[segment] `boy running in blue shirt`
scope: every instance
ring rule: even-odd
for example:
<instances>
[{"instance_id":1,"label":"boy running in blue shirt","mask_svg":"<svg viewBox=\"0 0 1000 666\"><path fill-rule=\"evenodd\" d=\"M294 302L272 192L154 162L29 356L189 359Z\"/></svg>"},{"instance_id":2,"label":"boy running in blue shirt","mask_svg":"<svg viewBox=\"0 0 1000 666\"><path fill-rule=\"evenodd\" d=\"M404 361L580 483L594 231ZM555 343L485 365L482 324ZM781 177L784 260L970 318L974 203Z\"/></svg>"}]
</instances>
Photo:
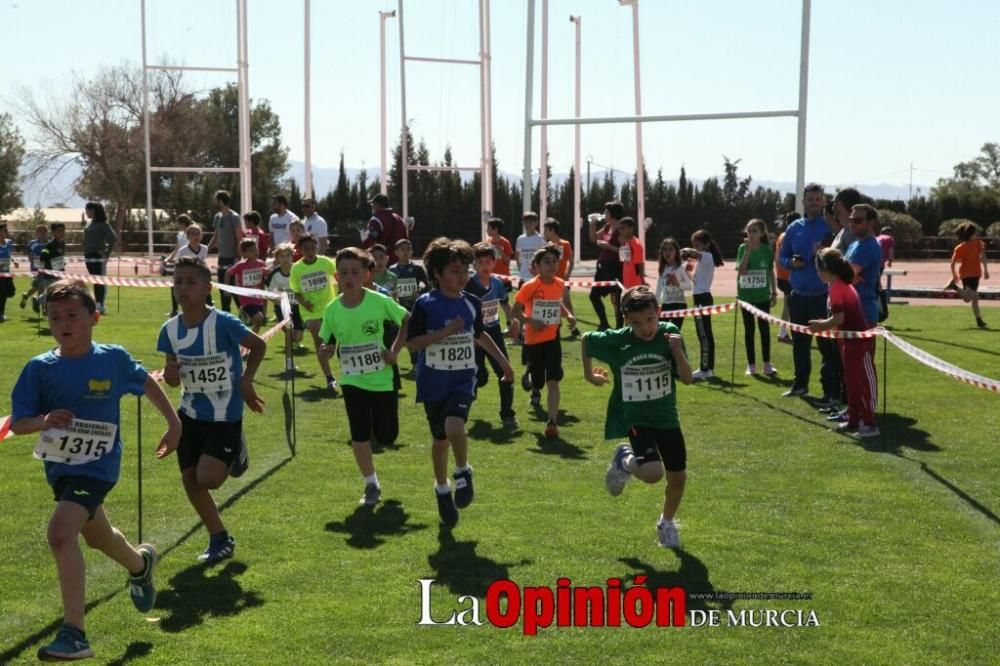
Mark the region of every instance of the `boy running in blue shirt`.
<instances>
[{"instance_id":1,"label":"boy running in blue shirt","mask_svg":"<svg viewBox=\"0 0 1000 666\"><path fill-rule=\"evenodd\" d=\"M12 431L17 434L41 433L33 455L44 462L46 478L52 489L57 506L48 524L48 543L56 563L64 610L64 623L55 640L38 651L39 659L48 661L81 659L94 656L85 633L85 563L77 538L82 534L88 546L105 554L129 572L128 584L133 604L142 613L152 609L156 596L153 579L157 551L149 543L133 547L119 530L111 525L102 503L119 479L123 445L119 434L121 398L126 394L145 395L166 419L168 427L156 450L156 458L164 458L177 447L182 427L161 387L121 346L93 343L93 329L99 320L94 299L81 280L60 280L49 287L46 294L49 327L58 347L28 361L12 392L13 420Z\"/></svg>"},{"instance_id":2,"label":"boy running in blue shirt","mask_svg":"<svg viewBox=\"0 0 1000 666\"><path fill-rule=\"evenodd\" d=\"M503 331L500 323L499 310L503 309L513 338L519 334L519 321L513 318L505 283L492 274L495 265L496 255L493 245L488 242L480 242L473 247L475 259L475 274L469 278L464 291L480 299L483 316L484 330L494 342L503 355L507 354L503 336ZM500 407L500 419L504 426L513 429L519 426L513 406L514 389L512 383L499 381ZM489 373L486 364L486 352L481 348L476 348L477 376L477 388L482 388L488 383ZM491 356L489 361L499 380L503 375L503 367Z\"/></svg>"},{"instance_id":3,"label":"boy running in blue shirt","mask_svg":"<svg viewBox=\"0 0 1000 666\"><path fill-rule=\"evenodd\" d=\"M197 559L207 563L214 563L233 556L236 540L227 532L210 491L219 488L229 475L240 476L247 468L246 450L242 435L243 402L255 412L263 412L264 402L255 391L253 379L266 350L266 342L243 325L238 318L226 312L207 307L204 302L212 287L212 273L204 262L194 258L183 258L176 263L173 289L182 313L164 323L160 331L156 350L166 354L164 380L171 386L183 385L179 412L182 430L178 451L182 482L189 500L210 534L209 546ZM240 353L241 345L250 351L244 369Z\"/></svg>"},{"instance_id":4,"label":"boy running in blue shirt","mask_svg":"<svg viewBox=\"0 0 1000 666\"><path fill-rule=\"evenodd\" d=\"M39 279L37 272L41 267L41 255L42 251L48 242L48 228L43 224L38 224L35 230L35 238L28 242L25 249L31 271L33 275L29 290L23 294L20 303L21 310L25 308L29 297L31 297L34 311L39 312L38 296L35 295L41 293L41 289Z\"/></svg>"},{"instance_id":5,"label":"boy running in blue shirt","mask_svg":"<svg viewBox=\"0 0 1000 666\"><path fill-rule=\"evenodd\" d=\"M646 483L657 483L666 474L667 483L662 513L656 525L659 545L671 548L680 547L679 533L674 518L683 496L686 480L686 449L677 414L674 378L691 385L693 373L683 348L682 337L675 325L659 320L657 301L654 293L645 286L637 286L627 290L622 297L621 304L626 328L584 334L581 354L585 379L598 387L612 381L603 369L592 367L592 358L606 362L611 367L614 385L609 399L605 429L605 439L628 436L630 442L618 445L604 481L611 496L619 496L630 476L635 476Z\"/></svg>"},{"instance_id":6,"label":"boy running in blue shirt","mask_svg":"<svg viewBox=\"0 0 1000 666\"><path fill-rule=\"evenodd\" d=\"M484 335L483 316L479 299L462 291L468 280L468 270L473 260L473 250L466 241L440 237L429 243L422 261L436 287L416 300L408 325L407 346L411 352L419 352L417 363L417 403L423 403L433 440L432 454L438 510L442 522L450 527L458 523L458 508L469 507L474 497L471 468L468 464L468 445L465 426L475 394L477 369L474 348L478 344L503 367L503 381L510 382L514 376L510 364L489 335ZM455 492L453 498L447 475L449 447L453 450L455 461Z\"/></svg>"}]
</instances>

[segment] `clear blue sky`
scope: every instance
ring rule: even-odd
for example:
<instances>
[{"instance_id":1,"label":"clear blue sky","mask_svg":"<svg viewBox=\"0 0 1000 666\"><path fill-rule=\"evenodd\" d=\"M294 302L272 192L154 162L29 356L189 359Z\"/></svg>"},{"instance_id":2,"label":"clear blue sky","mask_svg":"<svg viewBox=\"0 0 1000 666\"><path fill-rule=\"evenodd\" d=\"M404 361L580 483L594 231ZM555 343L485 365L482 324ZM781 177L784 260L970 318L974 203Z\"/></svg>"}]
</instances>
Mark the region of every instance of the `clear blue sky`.
<instances>
[{"instance_id":1,"label":"clear blue sky","mask_svg":"<svg viewBox=\"0 0 1000 666\"><path fill-rule=\"evenodd\" d=\"M931 184L958 162L974 156L983 142L1000 140L1000 50L996 45L1000 3L987 0L813 0L806 178L829 184L906 183L912 161L917 184ZM794 108L797 102L800 4L794 0L639 0L643 111L649 114ZM0 109L12 111L16 86L61 91L72 73L91 74L105 64L141 60L139 0L1 0L0 25L4 26L3 66L0 70ZM349 166L378 166L378 11L396 8L390 0L312 0L313 161L316 166L336 166L341 149ZM550 116L573 115L573 30L569 13L583 15L583 115L620 115L633 113L631 11L612 0L550 0ZM682 162L694 178L720 173L723 154L742 159L742 170L758 179L794 181L796 124L794 118L645 125L645 156L651 176L660 165L674 179ZM292 159L303 159L302 80L303 3L293 0L249 0L250 93L253 98L268 98L279 115ZM435 160L449 143L459 163L478 163L478 68L408 63L408 110L414 133L427 141ZM148 0L149 53L154 60L165 55L177 63L228 66L235 61L235 0ZM492 0L493 132L501 168L519 174L522 159L526 0ZM472 58L477 56L476 0L410 0L406 6L407 52L412 55ZM601 164L634 168L634 127L584 127L582 152ZM398 43L396 18L387 23L390 132L396 137L399 127ZM565 170L573 163L572 127L549 130L552 169ZM191 75L191 84L204 89L226 80L221 75ZM536 73L536 112L541 77ZM535 130L535 166L540 136ZM542 0L537 0L539 32Z\"/></svg>"}]
</instances>

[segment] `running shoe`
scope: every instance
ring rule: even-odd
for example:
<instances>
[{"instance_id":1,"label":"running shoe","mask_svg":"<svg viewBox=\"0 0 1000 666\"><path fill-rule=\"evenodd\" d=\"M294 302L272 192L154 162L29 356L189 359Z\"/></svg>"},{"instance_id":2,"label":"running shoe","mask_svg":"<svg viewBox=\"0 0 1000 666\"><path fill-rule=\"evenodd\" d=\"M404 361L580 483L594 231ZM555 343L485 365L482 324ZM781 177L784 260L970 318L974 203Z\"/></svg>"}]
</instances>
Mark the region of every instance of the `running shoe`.
<instances>
[{"instance_id":1,"label":"running shoe","mask_svg":"<svg viewBox=\"0 0 1000 666\"><path fill-rule=\"evenodd\" d=\"M778 373L777 369L770 362L766 362L764 366L763 374L768 377L775 377Z\"/></svg>"},{"instance_id":2,"label":"running shoe","mask_svg":"<svg viewBox=\"0 0 1000 666\"><path fill-rule=\"evenodd\" d=\"M372 483L366 483L364 489L363 494L359 502L359 504L366 506L374 506L380 501L382 489L379 485Z\"/></svg>"},{"instance_id":3,"label":"running shoe","mask_svg":"<svg viewBox=\"0 0 1000 666\"><path fill-rule=\"evenodd\" d=\"M841 433L850 433L856 430L860 427L856 424L853 424L848 421L845 421L840 423L834 427L834 431Z\"/></svg>"},{"instance_id":4,"label":"running shoe","mask_svg":"<svg viewBox=\"0 0 1000 666\"><path fill-rule=\"evenodd\" d=\"M530 400L530 405L534 408L540 408L541 402L541 395L540 391L532 390Z\"/></svg>"},{"instance_id":5,"label":"running shoe","mask_svg":"<svg viewBox=\"0 0 1000 666\"><path fill-rule=\"evenodd\" d=\"M22 297L20 301L20 309L25 309L27 302L28 296L26 292Z\"/></svg>"},{"instance_id":6,"label":"running shoe","mask_svg":"<svg viewBox=\"0 0 1000 666\"><path fill-rule=\"evenodd\" d=\"M575 327L570 331L571 337L576 338L580 338L582 334L578 328L579 327Z\"/></svg>"},{"instance_id":7,"label":"running shoe","mask_svg":"<svg viewBox=\"0 0 1000 666\"><path fill-rule=\"evenodd\" d=\"M785 335L787 336L781 336L779 335L777 339L778 342L781 343L789 344L793 344L793 340L791 336Z\"/></svg>"},{"instance_id":8,"label":"running shoe","mask_svg":"<svg viewBox=\"0 0 1000 666\"><path fill-rule=\"evenodd\" d=\"M874 425L866 425L862 424L853 435L856 439L865 439L877 437L881 435L879 428Z\"/></svg>"},{"instance_id":9,"label":"running shoe","mask_svg":"<svg viewBox=\"0 0 1000 666\"><path fill-rule=\"evenodd\" d=\"M207 564L214 564L234 556L236 543L234 537L229 536L224 539L218 540L214 540L210 539L210 544L202 554L197 557L198 561Z\"/></svg>"},{"instance_id":10,"label":"running shoe","mask_svg":"<svg viewBox=\"0 0 1000 666\"><path fill-rule=\"evenodd\" d=\"M339 395L338 390L338 382L334 377L330 377L327 382L328 389L332 392L334 397L336 397Z\"/></svg>"},{"instance_id":11,"label":"running shoe","mask_svg":"<svg viewBox=\"0 0 1000 666\"><path fill-rule=\"evenodd\" d=\"M792 388L782 394L782 397L799 397L804 396L808 394L807 388L803 387L799 387L793 386Z\"/></svg>"},{"instance_id":12,"label":"running shoe","mask_svg":"<svg viewBox=\"0 0 1000 666\"><path fill-rule=\"evenodd\" d=\"M145 569L141 574L134 576L130 575L128 579L129 593L134 605L141 613L145 613L153 608L156 598L156 591L153 581L153 574L157 560L157 554L155 548L149 544L142 544L136 548L142 556L145 563Z\"/></svg>"},{"instance_id":13,"label":"running shoe","mask_svg":"<svg viewBox=\"0 0 1000 666\"><path fill-rule=\"evenodd\" d=\"M755 364L748 364L748 365L745 371L745 375L750 376L757 374L757 369Z\"/></svg>"},{"instance_id":14,"label":"running shoe","mask_svg":"<svg viewBox=\"0 0 1000 666\"><path fill-rule=\"evenodd\" d=\"M466 471L458 472L453 473L454 485L454 503L457 508L463 509L469 506L472 502L474 498L474 490L472 478L472 470L470 466Z\"/></svg>"},{"instance_id":15,"label":"running shoe","mask_svg":"<svg viewBox=\"0 0 1000 666\"><path fill-rule=\"evenodd\" d=\"M693 371L692 376L693 381L700 381L713 379L715 376L714 371L710 369L706 370L702 370Z\"/></svg>"},{"instance_id":16,"label":"running shoe","mask_svg":"<svg viewBox=\"0 0 1000 666\"><path fill-rule=\"evenodd\" d=\"M826 418L827 421L836 422L846 422L848 418L847 411L846 409L840 411L829 414Z\"/></svg>"},{"instance_id":17,"label":"running shoe","mask_svg":"<svg viewBox=\"0 0 1000 666\"><path fill-rule=\"evenodd\" d=\"M608 466L605 478L605 482L606 488L610 495L615 496L620 495L631 475L624 467L624 461L627 456L634 452L628 443L620 443L615 449L611 462Z\"/></svg>"},{"instance_id":18,"label":"running shoe","mask_svg":"<svg viewBox=\"0 0 1000 666\"><path fill-rule=\"evenodd\" d=\"M976 322L978 327L981 329L987 329L988 327L987 323L981 318L977 318Z\"/></svg>"},{"instance_id":19,"label":"running shoe","mask_svg":"<svg viewBox=\"0 0 1000 666\"><path fill-rule=\"evenodd\" d=\"M37 656L40 661L67 661L83 659L93 657L94 653L87 640L84 632L67 623L62 626L53 642L39 649Z\"/></svg>"},{"instance_id":20,"label":"running shoe","mask_svg":"<svg viewBox=\"0 0 1000 666\"><path fill-rule=\"evenodd\" d=\"M666 522L660 519L656 526L658 542L661 547L668 548L680 548L679 529L675 522Z\"/></svg>"},{"instance_id":21,"label":"running shoe","mask_svg":"<svg viewBox=\"0 0 1000 666\"><path fill-rule=\"evenodd\" d=\"M556 423L550 421L547 424L544 432L544 436L548 439L555 439L559 437L559 432L558 427Z\"/></svg>"},{"instance_id":22,"label":"running shoe","mask_svg":"<svg viewBox=\"0 0 1000 666\"><path fill-rule=\"evenodd\" d=\"M455 526L459 519L459 514L450 490L444 493L435 491L440 519L446 526L451 527Z\"/></svg>"},{"instance_id":23,"label":"running shoe","mask_svg":"<svg viewBox=\"0 0 1000 666\"><path fill-rule=\"evenodd\" d=\"M507 417L502 417L501 420L502 424L505 428L515 430L519 428L520 424L516 416L509 416Z\"/></svg>"}]
</instances>

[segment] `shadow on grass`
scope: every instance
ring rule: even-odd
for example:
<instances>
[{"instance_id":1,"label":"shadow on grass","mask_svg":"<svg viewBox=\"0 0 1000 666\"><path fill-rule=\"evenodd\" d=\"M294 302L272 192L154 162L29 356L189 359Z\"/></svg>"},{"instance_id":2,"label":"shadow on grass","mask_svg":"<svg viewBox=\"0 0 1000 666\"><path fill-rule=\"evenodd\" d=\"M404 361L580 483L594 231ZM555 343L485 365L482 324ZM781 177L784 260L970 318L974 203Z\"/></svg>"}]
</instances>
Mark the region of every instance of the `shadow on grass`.
<instances>
[{"instance_id":1,"label":"shadow on grass","mask_svg":"<svg viewBox=\"0 0 1000 666\"><path fill-rule=\"evenodd\" d=\"M671 571L659 570L635 557L619 558L620 562L633 569L633 573L622 576L623 581L627 580L635 584L636 576L646 576L645 586L650 589L680 587L685 590L687 597L686 607L690 610L728 610L732 608L732 600L722 600L706 598L716 592L710 580L707 568L701 560L682 548L672 550L680 562L679 569Z\"/></svg>"},{"instance_id":2,"label":"shadow on grass","mask_svg":"<svg viewBox=\"0 0 1000 666\"><path fill-rule=\"evenodd\" d=\"M343 521L331 521L326 524L325 529L329 532L350 535L345 541L351 548L366 549L373 549L385 543L383 536L399 536L426 529L428 525L408 523L410 516L404 509L400 501L392 499L375 507L369 506L360 506Z\"/></svg>"},{"instance_id":3,"label":"shadow on grass","mask_svg":"<svg viewBox=\"0 0 1000 666\"><path fill-rule=\"evenodd\" d=\"M298 391L296 395L297 398L307 402L319 402L340 399L339 391L335 396L329 388L325 387L318 387L314 386L307 389Z\"/></svg>"},{"instance_id":4,"label":"shadow on grass","mask_svg":"<svg viewBox=\"0 0 1000 666\"><path fill-rule=\"evenodd\" d=\"M230 561L214 575L209 575L217 571L214 567L204 564L193 565L173 576L169 581L170 588L161 592L157 599L157 609L169 613L159 624L163 631L177 633L201 624L209 617L228 617L236 615L247 609L262 606L264 601L257 592L245 590L236 578L247 570L247 565L241 562Z\"/></svg>"},{"instance_id":5,"label":"shadow on grass","mask_svg":"<svg viewBox=\"0 0 1000 666\"><path fill-rule=\"evenodd\" d=\"M5 664L18 657L28 648L33 646L53 634L63 623L62 616L36 632L26 637L0 654L0 664ZM220 514L244 496L276 473L293 459L289 457L283 460L274 466L232 495L219 506ZM167 548L160 552L159 556L161 560L181 545L202 528L203 524L199 521ZM85 612L89 613L95 608L114 598L125 588L119 588L85 604Z\"/></svg>"},{"instance_id":6,"label":"shadow on grass","mask_svg":"<svg viewBox=\"0 0 1000 666\"><path fill-rule=\"evenodd\" d=\"M918 421L914 418L893 413L883 414L876 414L876 422L883 436L874 438L861 442L862 447L869 451L880 452L885 452L897 454L903 447L919 451L935 452L943 450L938 446L930 441L928 432L914 427Z\"/></svg>"},{"instance_id":7,"label":"shadow on grass","mask_svg":"<svg viewBox=\"0 0 1000 666\"><path fill-rule=\"evenodd\" d=\"M537 407L529 405L530 415L531 420L542 423L548 422L548 412L545 406L545 401L543 400L541 405ZM577 417L568 413L564 408L558 411L557 423L561 426L577 423L581 420Z\"/></svg>"},{"instance_id":8,"label":"shadow on grass","mask_svg":"<svg viewBox=\"0 0 1000 666\"><path fill-rule=\"evenodd\" d=\"M482 419L476 419L468 431L468 436L472 439L479 441L488 441L493 444L502 445L508 445L518 438L518 429L507 428L502 426L496 427L491 423Z\"/></svg>"},{"instance_id":9,"label":"shadow on grass","mask_svg":"<svg viewBox=\"0 0 1000 666\"><path fill-rule=\"evenodd\" d=\"M946 339L937 339L914 336L907 336L907 340L914 340L935 343L947 346L970 351L997 356L1000 356L1000 351L995 351L981 347L957 343Z\"/></svg>"},{"instance_id":10,"label":"shadow on grass","mask_svg":"<svg viewBox=\"0 0 1000 666\"><path fill-rule=\"evenodd\" d=\"M478 541L456 541L451 528L440 525L438 537L439 549L428 556L428 563L436 572L430 576L438 583L446 585L453 595L468 595L483 599L486 595L488 586L495 580L510 579L510 568L532 564L531 560L522 559L518 562L499 562L476 554Z\"/></svg>"},{"instance_id":11,"label":"shadow on grass","mask_svg":"<svg viewBox=\"0 0 1000 666\"><path fill-rule=\"evenodd\" d=\"M579 460L583 460L588 458L587 452L583 449L561 438L548 438L540 433L535 433L537 444L536 448L529 448L528 451L534 453L548 455L556 455L564 459Z\"/></svg>"},{"instance_id":12,"label":"shadow on grass","mask_svg":"<svg viewBox=\"0 0 1000 666\"><path fill-rule=\"evenodd\" d=\"M790 388L794 383L794 378L784 378L776 374L770 377L767 376L760 373L750 376L750 379L762 385L773 386L776 388Z\"/></svg>"},{"instance_id":13,"label":"shadow on grass","mask_svg":"<svg viewBox=\"0 0 1000 666\"><path fill-rule=\"evenodd\" d=\"M908 461L918 464L923 472L946 488L968 504L972 508L1000 527L1000 517L994 512L949 480L937 473L925 462L910 458L895 451L895 455Z\"/></svg>"},{"instance_id":14,"label":"shadow on grass","mask_svg":"<svg viewBox=\"0 0 1000 666\"><path fill-rule=\"evenodd\" d=\"M152 644L144 641L130 643L121 657L107 662L107 666L123 666L132 661L140 659L149 655L152 651Z\"/></svg>"}]
</instances>

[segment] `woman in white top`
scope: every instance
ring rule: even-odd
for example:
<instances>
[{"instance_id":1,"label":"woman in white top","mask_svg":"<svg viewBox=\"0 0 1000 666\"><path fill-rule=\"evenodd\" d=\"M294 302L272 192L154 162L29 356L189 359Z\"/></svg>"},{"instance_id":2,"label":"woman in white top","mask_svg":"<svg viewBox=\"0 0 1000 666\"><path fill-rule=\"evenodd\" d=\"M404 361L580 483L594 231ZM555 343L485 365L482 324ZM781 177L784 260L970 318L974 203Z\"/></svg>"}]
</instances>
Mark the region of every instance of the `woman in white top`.
<instances>
[{"instance_id":1,"label":"woman in white top","mask_svg":"<svg viewBox=\"0 0 1000 666\"><path fill-rule=\"evenodd\" d=\"M685 292L693 290L693 283L681 259L681 248L674 238L666 238L661 242L656 296L657 301L661 306L661 312L684 309L687 307ZM684 321L684 317L674 317L669 320L680 329Z\"/></svg>"},{"instance_id":2,"label":"woman in white top","mask_svg":"<svg viewBox=\"0 0 1000 666\"><path fill-rule=\"evenodd\" d=\"M694 259L697 263L693 283L693 302L697 307L714 305L711 290L715 268L724 265L720 249L708 231L701 229L693 233L691 239L692 247L681 250L681 257L685 259ZM701 353L699 370L693 373L693 377L696 381L714 378L715 344L711 326L711 315L696 316L696 326L700 344Z\"/></svg>"}]
</instances>

